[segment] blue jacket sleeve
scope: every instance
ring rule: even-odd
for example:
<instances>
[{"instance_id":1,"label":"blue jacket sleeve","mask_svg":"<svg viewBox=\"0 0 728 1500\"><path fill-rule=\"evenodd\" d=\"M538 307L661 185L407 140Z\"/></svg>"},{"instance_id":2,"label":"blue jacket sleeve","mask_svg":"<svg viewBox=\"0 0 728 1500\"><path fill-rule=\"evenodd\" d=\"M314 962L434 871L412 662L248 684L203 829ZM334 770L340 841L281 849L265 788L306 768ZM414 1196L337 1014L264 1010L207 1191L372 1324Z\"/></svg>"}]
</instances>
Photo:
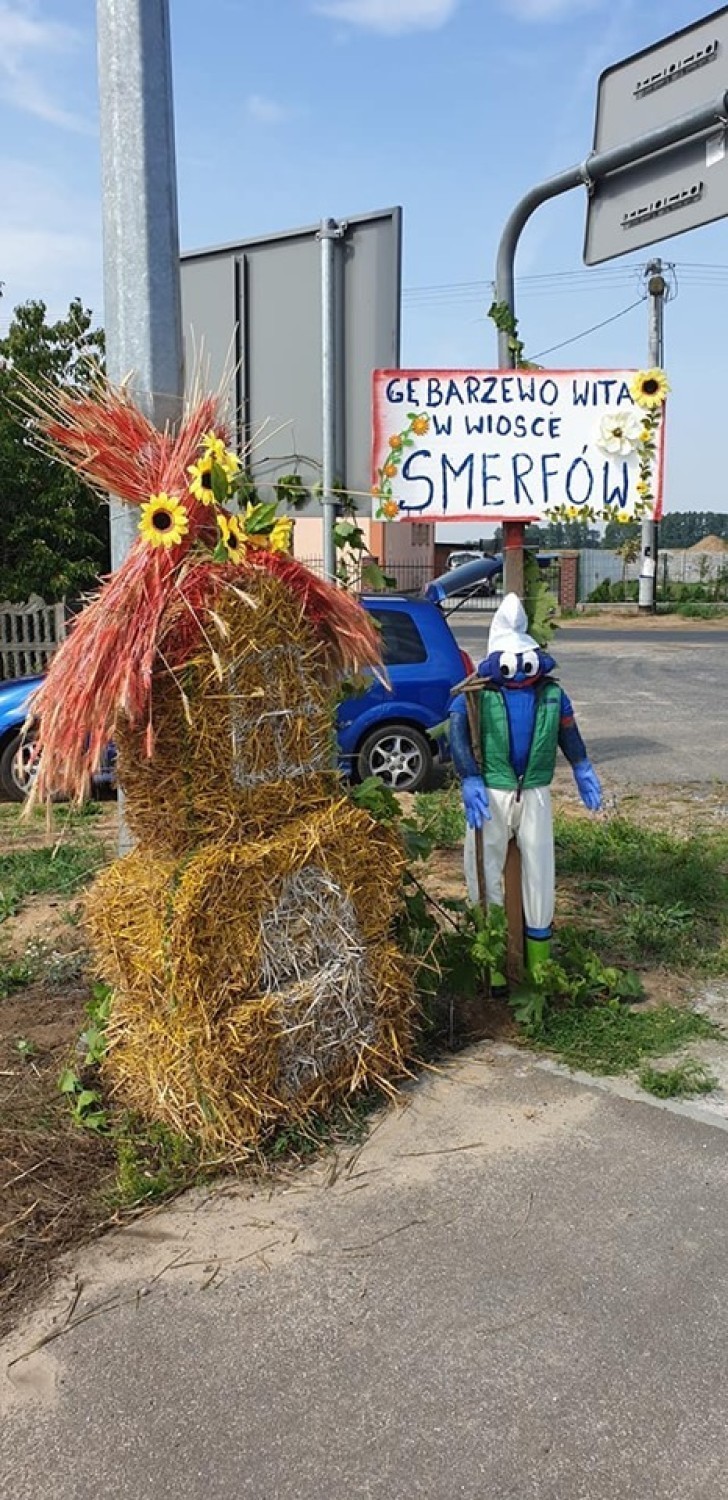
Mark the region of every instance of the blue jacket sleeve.
<instances>
[{"instance_id":1,"label":"blue jacket sleeve","mask_svg":"<svg viewBox=\"0 0 728 1500\"><path fill-rule=\"evenodd\" d=\"M560 718L558 741L560 747L565 756L572 766L587 760L587 751L575 720L573 707L568 696L562 689L561 695Z\"/></svg>"},{"instance_id":2,"label":"blue jacket sleeve","mask_svg":"<svg viewBox=\"0 0 728 1500\"><path fill-rule=\"evenodd\" d=\"M480 777L481 773L474 756L470 735L465 696L459 693L452 701L450 715L450 744L453 763L456 773L461 781L470 776Z\"/></svg>"}]
</instances>

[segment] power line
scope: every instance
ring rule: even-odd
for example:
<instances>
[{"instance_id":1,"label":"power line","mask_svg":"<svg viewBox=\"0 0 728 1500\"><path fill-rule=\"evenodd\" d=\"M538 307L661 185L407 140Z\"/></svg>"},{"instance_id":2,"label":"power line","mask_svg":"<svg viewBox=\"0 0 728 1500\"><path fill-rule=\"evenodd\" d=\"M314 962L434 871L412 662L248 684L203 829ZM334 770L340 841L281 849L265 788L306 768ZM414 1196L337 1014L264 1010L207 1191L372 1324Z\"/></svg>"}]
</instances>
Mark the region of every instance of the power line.
<instances>
[{"instance_id":1,"label":"power line","mask_svg":"<svg viewBox=\"0 0 728 1500\"><path fill-rule=\"evenodd\" d=\"M595 324L579 333L548 348L537 352L532 358L539 359L550 353L567 346L608 325L621 318L644 302L645 298L641 297L615 314Z\"/></svg>"}]
</instances>

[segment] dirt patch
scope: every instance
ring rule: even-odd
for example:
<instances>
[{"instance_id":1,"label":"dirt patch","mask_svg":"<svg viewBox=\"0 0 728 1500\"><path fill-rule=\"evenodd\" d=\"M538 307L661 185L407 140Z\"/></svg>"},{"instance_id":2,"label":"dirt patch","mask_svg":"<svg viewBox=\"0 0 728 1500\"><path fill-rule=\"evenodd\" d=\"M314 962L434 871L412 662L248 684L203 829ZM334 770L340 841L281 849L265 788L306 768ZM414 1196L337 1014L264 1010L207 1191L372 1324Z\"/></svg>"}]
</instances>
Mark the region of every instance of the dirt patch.
<instances>
[{"instance_id":1,"label":"dirt patch","mask_svg":"<svg viewBox=\"0 0 728 1500\"><path fill-rule=\"evenodd\" d=\"M73 1125L66 1101L58 1093L58 1079L63 1066L74 1056L74 1044L82 1027L87 993L84 987L55 992L41 984L28 986L0 1002L0 1335L11 1325L11 1318L50 1282L52 1264L60 1251L89 1239L110 1215L104 1196L111 1186L114 1173L113 1152L106 1140Z\"/></svg>"}]
</instances>

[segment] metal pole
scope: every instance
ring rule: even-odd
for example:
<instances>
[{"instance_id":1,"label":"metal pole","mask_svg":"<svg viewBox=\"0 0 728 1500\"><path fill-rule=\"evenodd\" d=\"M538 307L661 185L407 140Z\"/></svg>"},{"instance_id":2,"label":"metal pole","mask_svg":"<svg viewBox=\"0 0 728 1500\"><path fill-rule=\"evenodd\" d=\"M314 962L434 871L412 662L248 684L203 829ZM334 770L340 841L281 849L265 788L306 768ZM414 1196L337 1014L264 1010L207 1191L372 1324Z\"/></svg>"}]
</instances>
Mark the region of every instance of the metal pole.
<instances>
[{"instance_id":1,"label":"metal pole","mask_svg":"<svg viewBox=\"0 0 728 1500\"><path fill-rule=\"evenodd\" d=\"M107 371L114 384L129 377L129 388L137 403L160 429L181 415L184 384L184 369L179 260L179 243L168 0L97 0L97 30L103 211L104 289ZM138 518L135 508L110 500L111 568L120 566L136 538ZM133 843L123 816L123 797L119 794L119 854L125 854Z\"/></svg>"},{"instance_id":2,"label":"metal pole","mask_svg":"<svg viewBox=\"0 0 728 1500\"><path fill-rule=\"evenodd\" d=\"M498 248L496 272L496 301L505 303L515 314L514 275L515 256L521 232L536 208L550 199L581 185L588 188L612 172L646 158L679 142L708 133L724 120L728 109L728 92L724 92L711 103L695 109L644 135L605 152L591 154L582 162L566 169L532 188L516 205L505 225ZM501 368L510 368L512 363L507 332L499 332L498 342L499 364Z\"/></svg>"},{"instance_id":3,"label":"metal pole","mask_svg":"<svg viewBox=\"0 0 728 1500\"><path fill-rule=\"evenodd\" d=\"M178 220L172 94L169 0L97 0L98 59L103 210L104 290L107 368L110 379L117 384L130 375L129 387L136 401L159 428L180 416L184 383L184 363L180 289ZM122 562L135 538L138 518L133 508L111 500L111 558L114 569Z\"/></svg>"},{"instance_id":4,"label":"metal pole","mask_svg":"<svg viewBox=\"0 0 728 1500\"><path fill-rule=\"evenodd\" d=\"M664 367L664 308L667 289L667 284L662 273L662 261L658 258L648 264L646 269L647 279L649 321L648 330L648 368ZM639 607L641 611L654 613L656 608L657 562L657 524L650 518L645 518L641 524L641 551L642 557L639 581Z\"/></svg>"},{"instance_id":5,"label":"metal pole","mask_svg":"<svg viewBox=\"0 0 728 1500\"><path fill-rule=\"evenodd\" d=\"M322 494L323 562L324 576L329 581L336 582L336 568L334 538L336 503L334 498L336 450L336 308L335 262L335 241L342 237L345 229L331 218L324 218L318 234L321 244L322 354Z\"/></svg>"}]
</instances>

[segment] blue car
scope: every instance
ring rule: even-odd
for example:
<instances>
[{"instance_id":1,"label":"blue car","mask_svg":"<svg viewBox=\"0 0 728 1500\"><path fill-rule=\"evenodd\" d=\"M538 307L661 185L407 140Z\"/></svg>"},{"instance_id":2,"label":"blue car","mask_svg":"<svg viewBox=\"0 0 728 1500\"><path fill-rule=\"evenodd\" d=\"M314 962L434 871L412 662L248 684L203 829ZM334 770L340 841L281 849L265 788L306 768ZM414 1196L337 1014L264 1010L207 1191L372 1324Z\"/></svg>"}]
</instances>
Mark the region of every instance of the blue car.
<instances>
[{"instance_id":1,"label":"blue car","mask_svg":"<svg viewBox=\"0 0 728 1500\"><path fill-rule=\"evenodd\" d=\"M424 599L392 595L371 595L361 601L377 622L382 634L383 656L391 684L389 689L374 679L365 693L343 699L336 714L340 767L354 780L376 775L394 790L414 792L428 785L435 767L448 753L432 731L446 719L452 688L474 668L469 656L459 648L442 607L450 598L457 598L457 608L502 570L501 556L486 557L449 572L429 585ZM30 694L40 685L41 677L0 683L0 794L14 801L23 801L32 782L34 759L32 734L22 736ZM100 786L114 783L114 754L112 746L96 781Z\"/></svg>"}]
</instances>

